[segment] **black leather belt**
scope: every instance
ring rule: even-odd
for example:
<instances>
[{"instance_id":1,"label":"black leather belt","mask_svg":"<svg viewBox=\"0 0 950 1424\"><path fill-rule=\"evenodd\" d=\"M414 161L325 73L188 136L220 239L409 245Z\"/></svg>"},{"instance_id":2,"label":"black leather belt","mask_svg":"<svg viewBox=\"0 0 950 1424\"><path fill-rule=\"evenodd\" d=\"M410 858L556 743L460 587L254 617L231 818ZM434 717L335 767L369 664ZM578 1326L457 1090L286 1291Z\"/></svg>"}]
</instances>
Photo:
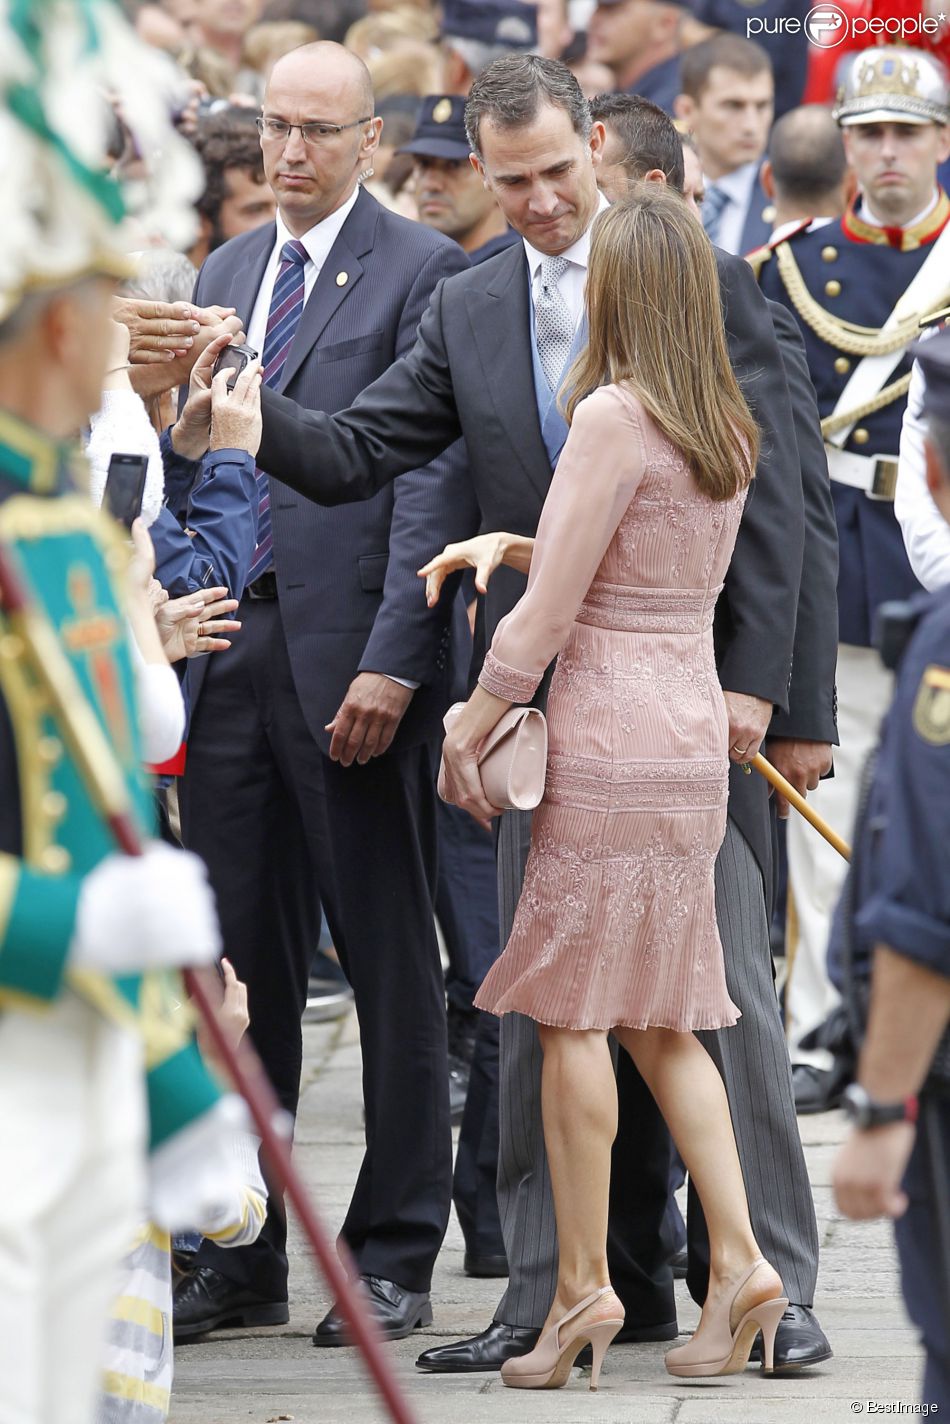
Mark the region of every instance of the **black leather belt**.
<instances>
[{"instance_id":1,"label":"black leather belt","mask_svg":"<svg viewBox=\"0 0 950 1424\"><path fill-rule=\"evenodd\" d=\"M276 600L278 596L278 591L276 575L272 569L263 573L252 583L245 588L245 596L253 600Z\"/></svg>"}]
</instances>

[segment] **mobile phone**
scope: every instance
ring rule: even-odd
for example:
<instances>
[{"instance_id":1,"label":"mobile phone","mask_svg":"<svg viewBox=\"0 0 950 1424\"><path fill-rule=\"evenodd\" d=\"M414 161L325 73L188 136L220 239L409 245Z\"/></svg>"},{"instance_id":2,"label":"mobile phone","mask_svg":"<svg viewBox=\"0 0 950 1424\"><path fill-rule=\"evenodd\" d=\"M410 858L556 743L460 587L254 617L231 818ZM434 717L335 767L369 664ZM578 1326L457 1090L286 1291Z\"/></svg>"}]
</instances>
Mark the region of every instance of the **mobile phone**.
<instances>
[{"instance_id":1,"label":"mobile phone","mask_svg":"<svg viewBox=\"0 0 950 1424\"><path fill-rule=\"evenodd\" d=\"M107 512L128 530L141 512L149 457L144 455L123 453L114 453L110 460L104 494L103 505Z\"/></svg>"},{"instance_id":2,"label":"mobile phone","mask_svg":"<svg viewBox=\"0 0 950 1424\"><path fill-rule=\"evenodd\" d=\"M221 370L233 371L233 375L229 379L227 383L228 391L233 390L237 377L250 361L256 360L258 355L257 351L247 345L231 344L222 351L217 358L213 370L213 376L217 376Z\"/></svg>"}]
</instances>

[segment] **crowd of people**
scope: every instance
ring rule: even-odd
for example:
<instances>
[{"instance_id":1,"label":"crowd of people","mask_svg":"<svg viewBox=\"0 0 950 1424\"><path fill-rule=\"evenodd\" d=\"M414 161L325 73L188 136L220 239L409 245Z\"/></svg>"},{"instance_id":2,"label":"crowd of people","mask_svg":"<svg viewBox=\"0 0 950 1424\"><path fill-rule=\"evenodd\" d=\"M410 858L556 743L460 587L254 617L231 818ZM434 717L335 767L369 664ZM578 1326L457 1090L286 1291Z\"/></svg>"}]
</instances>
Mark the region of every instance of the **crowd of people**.
<instances>
[{"instance_id":1,"label":"crowd of people","mask_svg":"<svg viewBox=\"0 0 950 1424\"><path fill-rule=\"evenodd\" d=\"M666 1354L672 1375L815 1369L833 1356L814 1306L820 1242L796 1116L844 1105L854 1125L835 1170L839 1202L853 1216L898 1215L906 1299L928 1350L924 1399L950 1405L945 1299L950 1246L931 1230L931 1184L950 1161L939 1044L950 1015L943 781L950 734L950 655L942 590L950 581L950 360L948 356L950 87L939 26L915 48L856 37L828 56L809 44L803 4L750 7L737 0L375 0L126 0L128 31L87 0L45 48L40 4L10 16L0 140L16 222L0 251L0 532L52 632L37 643L0 575L0 1104L35 1191L0 1190L0 1277L11 1280L0 1315L17 1367L0 1373L0 1424L135 1424L168 1416L173 1341L290 1319L285 1208L207 1042L196 1042L170 970L222 961L221 1020L235 1045L246 1030L289 1121L298 1109L304 1019L357 1012L366 1146L340 1236L382 1338L398 1341L433 1323L432 1276L453 1204L465 1239L465 1274L507 1282L483 1331L421 1352L426 1373L500 1372L511 1387L559 1387L588 1350L594 1389L609 1345L677 1340L676 1276L703 1310L695 1335ZM543 798L535 811L492 804L478 762L513 706L543 709L550 739ZM130 565L106 520L116 456L140 457ZM853 868L751 767L760 753L856 849ZM138 823L145 855L115 854L108 787ZM337 1303L313 1331L318 1348L355 1343ZM67 73L87 108L63 125L58 89ZM69 445L82 440L89 487L75 495Z\"/></svg>"}]
</instances>

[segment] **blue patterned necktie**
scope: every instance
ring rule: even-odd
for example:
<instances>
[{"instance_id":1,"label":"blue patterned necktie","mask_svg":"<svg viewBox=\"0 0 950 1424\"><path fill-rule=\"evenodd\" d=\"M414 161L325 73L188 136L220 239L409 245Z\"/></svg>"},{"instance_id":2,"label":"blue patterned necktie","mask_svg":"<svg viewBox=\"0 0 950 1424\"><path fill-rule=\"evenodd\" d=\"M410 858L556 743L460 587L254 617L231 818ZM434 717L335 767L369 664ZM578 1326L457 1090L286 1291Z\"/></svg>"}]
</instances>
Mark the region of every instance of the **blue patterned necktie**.
<instances>
[{"instance_id":1,"label":"blue patterned necktie","mask_svg":"<svg viewBox=\"0 0 950 1424\"><path fill-rule=\"evenodd\" d=\"M275 386L279 383L304 306L305 294L304 269L309 255L300 241L292 240L284 244L280 256L280 264L274 286L265 334L262 375L265 384ZM258 467L256 472L259 498L259 511L257 542L246 583L250 584L273 567L273 542L268 475Z\"/></svg>"},{"instance_id":2,"label":"blue patterned necktie","mask_svg":"<svg viewBox=\"0 0 950 1424\"><path fill-rule=\"evenodd\" d=\"M711 183L706 190L701 213L703 225L711 242L715 244L719 241L723 218L726 209L732 200L727 191Z\"/></svg>"}]
</instances>

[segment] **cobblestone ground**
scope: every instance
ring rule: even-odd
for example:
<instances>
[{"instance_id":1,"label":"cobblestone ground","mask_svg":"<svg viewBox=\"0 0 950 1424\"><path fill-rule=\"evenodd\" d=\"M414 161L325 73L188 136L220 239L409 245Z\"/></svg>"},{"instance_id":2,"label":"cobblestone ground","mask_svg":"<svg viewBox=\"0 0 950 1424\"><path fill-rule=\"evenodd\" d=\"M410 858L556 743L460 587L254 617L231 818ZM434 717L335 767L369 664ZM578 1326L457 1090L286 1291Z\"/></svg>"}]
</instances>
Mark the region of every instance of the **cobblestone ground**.
<instances>
[{"instance_id":1,"label":"cobblestone ground","mask_svg":"<svg viewBox=\"0 0 950 1424\"><path fill-rule=\"evenodd\" d=\"M663 1346L629 1346L610 1351L596 1395L588 1392L584 1375L576 1371L567 1387L555 1393L507 1391L495 1374L458 1377L420 1374L412 1365L421 1348L477 1332L489 1322L499 1295L499 1282L469 1280L462 1272L462 1235L453 1217L433 1282L434 1325L391 1347L391 1358L420 1424L653 1424L841 1424L857 1415L899 1417L899 1406L916 1401L922 1356L904 1313L890 1226L847 1222L834 1211L829 1183L832 1157L844 1130L840 1113L800 1119L818 1217L822 1252L816 1308L836 1355L825 1367L786 1379L765 1380L756 1369L723 1381L675 1382L663 1370ZM327 1292L297 1234L292 1239L291 1324L278 1330L223 1333L177 1351L172 1424L258 1424L291 1419L297 1424L382 1424L386 1417L353 1351L314 1349L309 1341L314 1326L329 1304ZM362 1150L358 1039L354 1017L340 1023L305 1028L305 1082L297 1133L296 1157L329 1229L336 1230L343 1216ZM692 1330L699 1312L680 1286L679 1321L683 1331Z\"/></svg>"}]
</instances>

